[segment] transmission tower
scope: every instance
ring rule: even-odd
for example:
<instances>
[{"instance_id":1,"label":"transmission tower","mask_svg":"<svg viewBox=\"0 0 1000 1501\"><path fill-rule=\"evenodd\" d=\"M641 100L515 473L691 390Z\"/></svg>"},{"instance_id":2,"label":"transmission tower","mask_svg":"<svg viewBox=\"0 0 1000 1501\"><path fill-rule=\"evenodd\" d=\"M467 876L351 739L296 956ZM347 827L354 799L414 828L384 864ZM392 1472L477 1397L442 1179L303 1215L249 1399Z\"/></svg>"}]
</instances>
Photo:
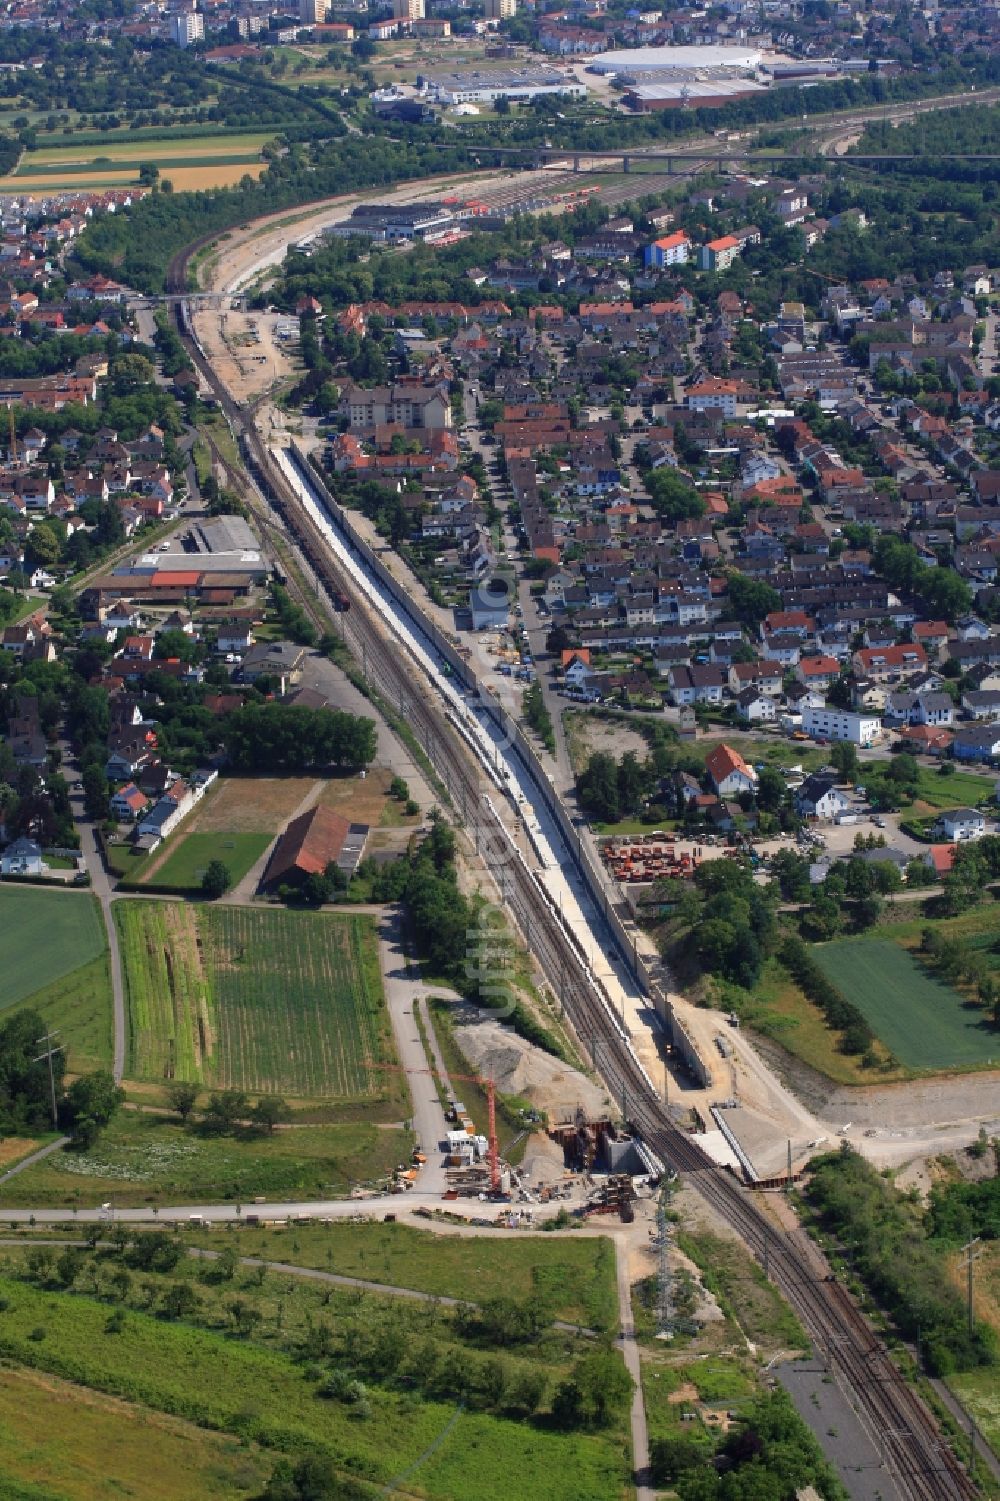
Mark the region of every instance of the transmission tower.
<instances>
[{"instance_id":1,"label":"transmission tower","mask_svg":"<svg viewBox=\"0 0 1000 1501\"><path fill-rule=\"evenodd\" d=\"M658 1253L657 1290L657 1338L668 1340L674 1337L676 1323L673 1275L671 1260L671 1243L672 1224L667 1212L670 1196L670 1187L665 1183L661 1188L658 1204L656 1243Z\"/></svg>"}]
</instances>

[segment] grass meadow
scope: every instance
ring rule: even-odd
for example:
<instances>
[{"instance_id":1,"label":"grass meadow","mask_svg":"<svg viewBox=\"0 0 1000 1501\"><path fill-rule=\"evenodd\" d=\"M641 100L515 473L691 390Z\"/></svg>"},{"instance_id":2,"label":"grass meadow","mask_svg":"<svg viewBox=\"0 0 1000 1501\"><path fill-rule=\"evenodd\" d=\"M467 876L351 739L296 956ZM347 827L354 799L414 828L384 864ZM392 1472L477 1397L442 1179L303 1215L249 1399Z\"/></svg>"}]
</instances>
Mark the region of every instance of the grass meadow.
<instances>
[{"instance_id":1,"label":"grass meadow","mask_svg":"<svg viewBox=\"0 0 1000 1501\"><path fill-rule=\"evenodd\" d=\"M182 1202L251 1202L255 1196L289 1200L346 1196L355 1184L379 1182L411 1154L413 1142L410 1132L365 1121L323 1125L293 1125L268 1136L248 1132L226 1137L207 1136L161 1115L123 1109L88 1153L60 1150L0 1187L0 1204L73 1207L112 1201L120 1207Z\"/></svg>"},{"instance_id":2,"label":"grass meadow","mask_svg":"<svg viewBox=\"0 0 1000 1501\"><path fill-rule=\"evenodd\" d=\"M38 1371L6 1366L0 1386L0 1494L71 1501L107 1501L108 1495L142 1497L144 1501L189 1501L192 1496L211 1496L214 1501L236 1501L262 1489L273 1463L258 1446L91 1390Z\"/></svg>"},{"instance_id":3,"label":"grass meadow","mask_svg":"<svg viewBox=\"0 0 1000 1501\"><path fill-rule=\"evenodd\" d=\"M198 892L206 869L212 860L220 859L229 871L232 885L236 885L266 851L274 836L265 833L192 831L180 839L162 862L148 868L150 873L140 882L144 889Z\"/></svg>"},{"instance_id":4,"label":"grass meadow","mask_svg":"<svg viewBox=\"0 0 1000 1501\"><path fill-rule=\"evenodd\" d=\"M552 1317L598 1329L614 1327L618 1316L614 1250L610 1239L587 1236L568 1238L526 1234L512 1239L458 1236L416 1229L408 1225L371 1222L352 1224L336 1221L323 1225L297 1225L283 1231L245 1227L238 1236L240 1255L262 1257L446 1297L477 1298L502 1287L505 1297L536 1302ZM186 1233L187 1243L219 1249L232 1242L228 1232L197 1231Z\"/></svg>"},{"instance_id":5,"label":"grass meadow","mask_svg":"<svg viewBox=\"0 0 1000 1501\"><path fill-rule=\"evenodd\" d=\"M516 1421L393 1384L367 1383L363 1408L318 1395L326 1373L321 1353L309 1363L294 1359L289 1348L308 1336L319 1350L400 1331L407 1349L425 1346L428 1359L464 1355L449 1318L433 1308L327 1290L270 1272L262 1285L243 1277L227 1282L199 1278L196 1265L178 1266L170 1281L185 1280L194 1289L195 1305L186 1323L159 1317L147 1299L146 1282L157 1305L170 1285L166 1278L128 1279L128 1290L113 1295L100 1261L92 1261L73 1292L57 1291L12 1277L0 1277L4 1314L0 1327L0 1355L20 1365L175 1418L296 1456L311 1451L326 1455L337 1469L379 1488L453 1501L492 1501L501 1494L510 1501L603 1501L626 1494L626 1444L620 1426L599 1432L561 1433L541 1424ZM512 1371L544 1371L549 1390L584 1343L559 1334L507 1361ZM235 1333L234 1301L258 1315L249 1332Z\"/></svg>"}]
</instances>

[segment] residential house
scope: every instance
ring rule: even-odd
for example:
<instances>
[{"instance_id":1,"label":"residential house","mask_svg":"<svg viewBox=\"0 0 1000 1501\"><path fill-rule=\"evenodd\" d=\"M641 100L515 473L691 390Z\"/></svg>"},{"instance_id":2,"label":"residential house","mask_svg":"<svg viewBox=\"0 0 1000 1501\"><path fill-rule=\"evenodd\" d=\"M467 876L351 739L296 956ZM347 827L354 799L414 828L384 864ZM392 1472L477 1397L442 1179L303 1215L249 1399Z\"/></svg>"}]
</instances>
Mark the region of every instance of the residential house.
<instances>
[{"instance_id":1,"label":"residential house","mask_svg":"<svg viewBox=\"0 0 1000 1501\"><path fill-rule=\"evenodd\" d=\"M736 700L740 718L749 723L773 723L777 714L774 699L755 687L747 687L739 693Z\"/></svg>"},{"instance_id":2,"label":"residential house","mask_svg":"<svg viewBox=\"0 0 1000 1501\"><path fill-rule=\"evenodd\" d=\"M815 773L808 777L796 794L795 801L796 808L800 815L827 821L833 821L849 807L849 797L835 785L835 779L831 776Z\"/></svg>"},{"instance_id":3,"label":"residential house","mask_svg":"<svg viewBox=\"0 0 1000 1501\"><path fill-rule=\"evenodd\" d=\"M39 844L27 837L20 837L8 845L0 856L0 875L9 876L36 876L43 875L47 869L42 856L42 850Z\"/></svg>"},{"instance_id":4,"label":"residential house","mask_svg":"<svg viewBox=\"0 0 1000 1501\"><path fill-rule=\"evenodd\" d=\"M978 839L986 834L986 817L977 810L966 807L944 811L940 816L938 821L945 839L951 842L960 843Z\"/></svg>"},{"instance_id":5,"label":"residential house","mask_svg":"<svg viewBox=\"0 0 1000 1501\"><path fill-rule=\"evenodd\" d=\"M147 809L149 801L136 785L130 782L115 793L110 800L110 806L113 816L121 822L134 821Z\"/></svg>"},{"instance_id":6,"label":"residential house","mask_svg":"<svg viewBox=\"0 0 1000 1501\"><path fill-rule=\"evenodd\" d=\"M861 648L853 654L852 665L856 675L885 683L902 681L927 668L927 652L921 644L914 642L878 648Z\"/></svg>"},{"instance_id":7,"label":"residential house","mask_svg":"<svg viewBox=\"0 0 1000 1501\"><path fill-rule=\"evenodd\" d=\"M662 269L667 266L687 263L692 247L692 243L684 231L676 231L653 242L645 248L643 255L645 268Z\"/></svg>"},{"instance_id":8,"label":"residential house","mask_svg":"<svg viewBox=\"0 0 1000 1501\"><path fill-rule=\"evenodd\" d=\"M736 796L745 792L753 793L757 784L757 774L738 752L723 742L713 750L706 759L706 769L716 793L721 798Z\"/></svg>"}]
</instances>

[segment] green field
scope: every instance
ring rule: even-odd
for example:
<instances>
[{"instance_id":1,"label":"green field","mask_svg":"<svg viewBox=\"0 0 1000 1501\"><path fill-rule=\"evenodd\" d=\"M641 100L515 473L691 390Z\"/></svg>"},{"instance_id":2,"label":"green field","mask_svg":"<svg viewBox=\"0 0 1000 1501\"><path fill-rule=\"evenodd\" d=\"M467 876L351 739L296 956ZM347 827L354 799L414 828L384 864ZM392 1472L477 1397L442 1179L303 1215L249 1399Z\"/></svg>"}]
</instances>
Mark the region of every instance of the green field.
<instances>
[{"instance_id":1,"label":"green field","mask_svg":"<svg viewBox=\"0 0 1000 1501\"><path fill-rule=\"evenodd\" d=\"M0 1010L18 1003L99 957L106 949L106 937L97 901L91 895L2 884L0 892Z\"/></svg>"},{"instance_id":2,"label":"green field","mask_svg":"<svg viewBox=\"0 0 1000 1501\"><path fill-rule=\"evenodd\" d=\"M505 1297L538 1302L548 1316L602 1330L617 1324L618 1312L614 1249L609 1239L586 1236L572 1238L525 1234L512 1239L485 1235L470 1237L420 1230L401 1224L370 1223L354 1224L336 1221L323 1225L297 1225L285 1232L243 1227L236 1246L242 1256L256 1256L430 1293L436 1296L478 1300L502 1286ZM229 1232L188 1232L184 1238L191 1244L221 1249L232 1242Z\"/></svg>"},{"instance_id":3,"label":"green field","mask_svg":"<svg viewBox=\"0 0 1000 1501\"><path fill-rule=\"evenodd\" d=\"M66 1051L67 1070L76 1073L111 1067L113 1056L113 1027L109 957L106 951L97 958L24 998L23 1005L38 1012L49 1029L59 1032L59 1039Z\"/></svg>"},{"instance_id":4,"label":"green field","mask_svg":"<svg viewBox=\"0 0 1000 1501\"><path fill-rule=\"evenodd\" d=\"M229 871L232 885L236 885L265 852L274 836L264 833L240 833L192 832L183 837L148 879L140 882L145 890L165 889L196 892L200 890L202 878L209 863L214 859L222 860Z\"/></svg>"},{"instance_id":5,"label":"green field","mask_svg":"<svg viewBox=\"0 0 1000 1501\"><path fill-rule=\"evenodd\" d=\"M214 1501L238 1501L260 1491L274 1464L257 1446L133 1404L126 1404L53 1377L6 1366L0 1388L0 1496L35 1501L106 1501L109 1496L142 1497L144 1501L190 1501L191 1496L211 1496Z\"/></svg>"},{"instance_id":6,"label":"green field","mask_svg":"<svg viewBox=\"0 0 1000 1501\"><path fill-rule=\"evenodd\" d=\"M917 801L926 803L930 809L937 811L968 806L975 806L994 797L995 778L971 772L959 771L946 777L941 776L938 770L920 766L917 787ZM862 785L864 768L862 767Z\"/></svg>"},{"instance_id":7,"label":"green field","mask_svg":"<svg viewBox=\"0 0 1000 1501\"><path fill-rule=\"evenodd\" d=\"M841 940L816 946L811 951L833 984L861 1011L878 1037L908 1067L918 1069L944 1069L988 1064L993 1059L1000 1060L1000 1034L991 1025L987 1014L926 972L907 950L890 940Z\"/></svg>"},{"instance_id":8,"label":"green field","mask_svg":"<svg viewBox=\"0 0 1000 1501\"><path fill-rule=\"evenodd\" d=\"M273 1199L345 1197L354 1183L380 1181L411 1154L412 1138L408 1132L366 1122L324 1126L293 1126L266 1138L252 1133L220 1138L202 1135L163 1116L124 1110L102 1134L90 1153L63 1151L46 1159L0 1187L0 1203L60 1206L92 1205L110 1200L121 1206L185 1202L250 1201L261 1194Z\"/></svg>"},{"instance_id":9,"label":"green field","mask_svg":"<svg viewBox=\"0 0 1000 1501\"><path fill-rule=\"evenodd\" d=\"M371 918L232 907L132 901L115 903L125 971L128 1011L128 1073L137 1079L160 1080L175 1078L309 1099L376 1100L385 1090L385 1076L367 1065L391 1059L390 1027L382 994L374 927Z\"/></svg>"},{"instance_id":10,"label":"green field","mask_svg":"<svg viewBox=\"0 0 1000 1501\"><path fill-rule=\"evenodd\" d=\"M14 1278L0 1278L5 1315L0 1323L0 1353L9 1360L210 1428L233 1434L296 1457L311 1451L326 1455L340 1471L373 1484L371 1494L398 1493L406 1476L405 1493L450 1501L537 1501L608 1501L625 1493L626 1449L620 1426L597 1432L558 1432L543 1422L517 1421L467 1407L455 1394L456 1382L445 1361L471 1368L489 1358L461 1342L447 1317L431 1309L366 1297L359 1299L272 1277L260 1288L244 1278L227 1284L199 1283L188 1266L176 1271L194 1288L197 1305L188 1324L158 1317L143 1299L146 1282L157 1304L170 1285L166 1277L128 1278L129 1291L110 1300L122 1314L121 1325L109 1324L110 1303L82 1293L48 1291ZM403 1342L398 1360L417 1357L417 1382L429 1384L426 1361L441 1362L440 1397L409 1389L413 1383L366 1381L363 1407L319 1395L330 1370L363 1353L373 1336L387 1340L395 1329ZM563 1336L531 1347L529 1360L506 1357L511 1374L537 1370L549 1392L582 1347ZM256 1333L235 1338L230 1308L234 1292L257 1312ZM296 1359L292 1348L312 1328L318 1359ZM104 1288L109 1270L89 1259ZM211 1487L188 1494L220 1494Z\"/></svg>"}]
</instances>

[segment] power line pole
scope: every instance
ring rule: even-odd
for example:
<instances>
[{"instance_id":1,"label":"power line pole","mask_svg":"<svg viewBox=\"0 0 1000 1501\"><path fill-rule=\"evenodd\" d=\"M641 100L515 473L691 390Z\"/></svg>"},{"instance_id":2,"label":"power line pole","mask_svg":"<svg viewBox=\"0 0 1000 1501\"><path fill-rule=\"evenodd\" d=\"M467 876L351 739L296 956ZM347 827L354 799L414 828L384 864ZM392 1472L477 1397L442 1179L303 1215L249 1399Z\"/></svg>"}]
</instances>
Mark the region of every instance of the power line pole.
<instances>
[{"instance_id":1,"label":"power line pole","mask_svg":"<svg viewBox=\"0 0 1000 1501\"><path fill-rule=\"evenodd\" d=\"M965 1258L967 1277L967 1304L968 1332L971 1340L974 1330L974 1283L973 1276L975 1263L983 1253L974 1251L974 1247L979 1243L980 1237L973 1238L962 1247L962 1253Z\"/></svg>"},{"instance_id":2,"label":"power line pole","mask_svg":"<svg viewBox=\"0 0 1000 1501\"><path fill-rule=\"evenodd\" d=\"M657 1296L657 1337L665 1340L672 1339L675 1333L676 1315L673 1292L673 1279L671 1267L671 1224L667 1214L667 1207L670 1191L665 1183L661 1189L658 1203L656 1244L658 1253Z\"/></svg>"},{"instance_id":3,"label":"power line pole","mask_svg":"<svg viewBox=\"0 0 1000 1501\"><path fill-rule=\"evenodd\" d=\"M53 1126L58 1125L58 1112L54 1079L53 1060L54 1054L62 1050L62 1044L54 1043L54 1039L58 1036L58 1029L54 1031L48 1031L40 1038L36 1040L36 1045L47 1044L46 1051L38 1055L33 1061L37 1062L47 1059L49 1078Z\"/></svg>"}]
</instances>

